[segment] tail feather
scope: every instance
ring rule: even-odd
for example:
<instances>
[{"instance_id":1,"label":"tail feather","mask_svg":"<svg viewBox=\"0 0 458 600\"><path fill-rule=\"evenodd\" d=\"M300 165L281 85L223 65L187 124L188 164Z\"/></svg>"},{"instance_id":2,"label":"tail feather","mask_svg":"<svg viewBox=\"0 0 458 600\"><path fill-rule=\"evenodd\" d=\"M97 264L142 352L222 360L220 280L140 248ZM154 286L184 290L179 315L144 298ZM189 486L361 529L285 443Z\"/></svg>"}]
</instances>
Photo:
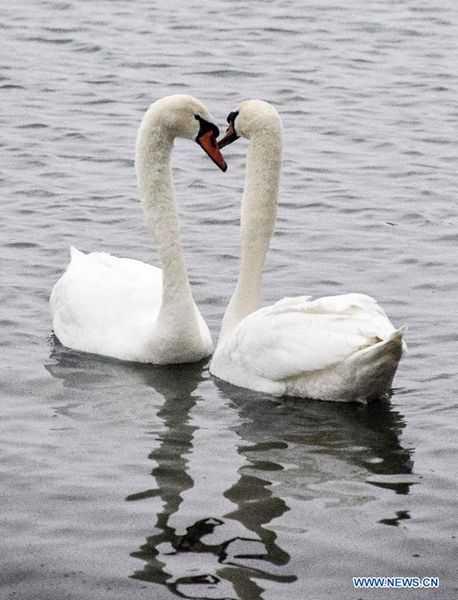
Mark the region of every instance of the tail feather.
<instances>
[{"instance_id":1,"label":"tail feather","mask_svg":"<svg viewBox=\"0 0 458 600\"><path fill-rule=\"evenodd\" d=\"M389 394L391 385L399 363L403 355L407 348L403 338L405 328L403 327L392 333L388 338L370 346L362 349L353 355L347 363L347 366L357 379L356 385L360 391L360 395L369 398L381 397Z\"/></svg>"},{"instance_id":2,"label":"tail feather","mask_svg":"<svg viewBox=\"0 0 458 600\"><path fill-rule=\"evenodd\" d=\"M406 328L402 327L395 331L386 339L371 345L354 354L353 359L360 359L370 361L379 359L385 357L390 357L399 361L407 349L407 347L403 339Z\"/></svg>"}]
</instances>

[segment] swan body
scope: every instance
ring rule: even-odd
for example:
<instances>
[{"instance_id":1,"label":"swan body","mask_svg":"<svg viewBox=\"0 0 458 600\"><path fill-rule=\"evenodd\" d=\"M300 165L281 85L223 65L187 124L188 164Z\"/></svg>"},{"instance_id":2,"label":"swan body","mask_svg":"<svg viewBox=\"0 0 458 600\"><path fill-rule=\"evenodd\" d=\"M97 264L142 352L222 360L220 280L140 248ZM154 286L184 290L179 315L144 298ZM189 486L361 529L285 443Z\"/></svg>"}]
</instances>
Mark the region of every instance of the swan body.
<instances>
[{"instance_id":1,"label":"swan body","mask_svg":"<svg viewBox=\"0 0 458 600\"><path fill-rule=\"evenodd\" d=\"M83 253L72 246L70 263L66 271L53 288L51 299L54 332L63 345L77 350L116 358L121 360L159 364L165 362L192 362L208 356L212 351L212 342L209 330L195 303L194 314L198 324L198 336L191 330L187 342L183 331L176 331L176 339L170 332L165 336L155 329L161 307L162 293L162 269L133 259L119 258L103 252Z\"/></svg>"},{"instance_id":2,"label":"swan body","mask_svg":"<svg viewBox=\"0 0 458 600\"><path fill-rule=\"evenodd\" d=\"M396 331L381 308L373 298L362 294L348 294L312 300L308 297L286 298L270 306L259 309L243 319L228 336L219 343L211 363L211 372L219 378L238 386L278 396L284 395L336 401L357 401L388 394L399 361L403 353L402 330Z\"/></svg>"},{"instance_id":3,"label":"swan body","mask_svg":"<svg viewBox=\"0 0 458 600\"><path fill-rule=\"evenodd\" d=\"M241 232L241 267L237 285L224 317L219 341L211 362L210 371L215 376L237 386L278 396L284 395L333 401L362 401L387 395L405 347L402 329L396 330L383 310L373 298L363 294L349 294L325 297L314 300L307 296L283 299L273 305L260 309L261 274L276 217L282 146L282 127L278 114L272 106L257 99L241 103L238 111L230 114L228 132L220 142L221 147L234 140L240 135L250 139L248 151L246 182L242 205Z\"/></svg>"},{"instance_id":4,"label":"swan body","mask_svg":"<svg viewBox=\"0 0 458 600\"><path fill-rule=\"evenodd\" d=\"M179 136L196 140L223 171L227 167L216 145L217 130L206 107L191 96L176 95L164 98L151 105L144 117L138 133L135 159L139 191L147 219L158 247L163 269L135 260L115 257L103 252L84 253L72 247L70 264L52 290L50 301L54 333L62 344L73 349L128 361L146 362L164 364L198 361L212 353L212 341L208 328L194 303L180 244L177 214L172 183L170 161L174 138Z\"/></svg>"}]
</instances>

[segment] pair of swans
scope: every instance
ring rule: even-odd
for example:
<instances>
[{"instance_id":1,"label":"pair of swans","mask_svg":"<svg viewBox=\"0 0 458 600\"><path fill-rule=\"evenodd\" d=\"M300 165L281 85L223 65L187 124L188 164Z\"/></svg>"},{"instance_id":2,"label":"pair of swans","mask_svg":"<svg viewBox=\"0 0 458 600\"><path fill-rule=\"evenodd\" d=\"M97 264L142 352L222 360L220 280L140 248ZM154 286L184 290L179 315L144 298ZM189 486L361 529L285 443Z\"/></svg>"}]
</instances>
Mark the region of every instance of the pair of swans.
<instances>
[{"instance_id":1,"label":"pair of swans","mask_svg":"<svg viewBox=\"0 0 458 600\"><path fill-rule=\"evenodd\" d=\"M181 249L170 162L174 137L194 139L222 171L227 168L219 149L241 137L249 138L245 189L242 204L241 229L241 268L235 291L224 315L219 342L209 368L213 375L232 384L264 393L339 401L351 401L387 395L405 346L401 330L396 330L375 300L363 294L349 294L312 300L308 297L286 298L269 307L261 308L261 278L265 257L276 220L282 149L282 125L277 111L268 103L258 100L244 101L228 118L229 127L223 139L217 143L219 132L207 108L191 96L177 95L164 98L152 104L144 116L137 137L135 163L139 190L146 217L159 251L163 270L132 259L116 258L105 253L84 254L72 247L70 265L52 290L51 299L54 332L62 344L74 349L124 360L165 364L199 361L212 353L212 342L208 328L194 302Z\"/></svg>"}]
</instances>

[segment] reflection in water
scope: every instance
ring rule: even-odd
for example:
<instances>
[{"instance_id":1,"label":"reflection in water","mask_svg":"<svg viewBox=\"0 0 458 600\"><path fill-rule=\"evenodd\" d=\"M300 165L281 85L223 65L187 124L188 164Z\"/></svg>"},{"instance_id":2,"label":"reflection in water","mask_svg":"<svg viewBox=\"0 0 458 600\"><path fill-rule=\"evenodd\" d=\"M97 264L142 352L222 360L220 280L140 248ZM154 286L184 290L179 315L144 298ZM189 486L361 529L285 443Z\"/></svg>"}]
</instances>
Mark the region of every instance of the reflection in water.
<instances>
[{"instance_id":1,"label":"reflection in water","mask_svg":"<svg viewBox=\"0 0 458 600\"><path fill-rule=\"evenodd\" d=\"M146 561L143 570L135 572L133 578L164 584L176 595L189 598L261 598L262 589L253 579L274 579L279 582L294 581L296 577L276 571L276 567L287 563L290 557L275 544L275 534L263 526L287 510L286 504L267 489L269 482L256 477L249 477L239 473L245 459L237 450L242 441L235 432L226 430L227 422L239 423L238 415L217 398L213 400L211 409L224 413L224 430L221 435L212 436L209 448L205 434L205 422L201 424L199 414L193 415L202 399L199 395L193 396L188 386L178 394L166 393L163 407L157 415L163 419L166 429L161 438L161 445L149 455L158 465L151 471L157 482L157 492L163 501L163 510L158 514L155 526L156 531L139 550L131 555Z\"/></svg>"},{"instance_id":2,"label":"reflection in water","mask_svg":"<svg viewBox=\"0 0 458 600\"><path fill-rule=\"evenodd\" d=\"M140 558L147 564L132 577L164 584L178 596L192 598L261 598L268 580L286 584L298 579L288 568L290 556L279 546L275 532L266 525L288 512L288 494L297 492L293 482L282 479L285 462L300 474L300 491L305 499L313 491L304 489L304 478L314 484L336 478L336 472L324 470L322 458L335 458L339 465L339 478L342 478L342 466L357 466L374 477L371 483L392 489L399 494L407 494L412 481L411 451L402 447L399 440L405 422L388 402L368 405L341 405L270 398L216 382L219 393L210 399L167 396L161 413L166 429L161 445L149 455L158 465L153 471L164 506L156 521L157 530L133 556ZM226 411L223 437L214 431L209 440L211 447L204 447L205 438L201 432L207 428L205 409L210 402L212 411ZM212 470L212 463L218 463L222 452L225 456L223 470ZM309 455L318 456L314 471L310 467ZM403 513L397 515L396 522L410 517ZM399 480L385 481L386 476L397 476ZM201 476L204 469L208 469L208 478ZM396 524L388 519L380 521L385 524ZM231 502L230 510L223 500Z\"/></svg>"},{"instance_id":3,"label":"reflection in water","mask_svg":"<svg viewBox=\"0 0 458 600\"><path fill-rule=\"evenodd\" d=\"M112 389L121 386L127 389L131 388L135 383L155 389L161 395L166 397L170 396L189 395L194 391L201 380L201 374L205 361L184 365L179 369L173 366L160 366L148 364L124 362L119 360L92 354L79 352L62 346L53 334L50 339L51 350L50 357L54 362L45 365L46 370L54 377L62 380L65 386L82 390Z\"/></svg>"},{"instance_id":4,"label":"reflection in water","mask_svg":"<svg viewBox=\"0 0 458 600\"><path fill-rule=\"evenodd\" d=\"M206 383L202 375L203 363L164 367L126 363L72 351L55 342L51 354L52 362L44 366L52 376L63 380L65 386L94 393L97 389L105 390L122 385L132 395L138 386L152 388L165 399L155 417L163 423L163 432L154 434L160 443L149 456L155 463L152 473L156 483L154 489L141 490L126 497L126 501L131 502L155 496L161 498L163 506L156 518L155 531L133 556L145 561L144 569L133 573L133 578L164 585L177 596L192 598L261 598L262 589L253 579L274 579L279 582L294 581L296 577L275 570L288 562L289 556L276 545L274 533L264 526L287 509L286 504L270 492L268 480L238 473L246 459L237 451L242 441L232 427L239 423L237 412L219 399L212 382L207 382L213 396L210 407L217 421L222 423L221 435L215 435L211 429L210 447L205 436L208 413L203 418L196 412L198 403L209 406L195 390ZM57 410L71 411L74 406L68 405ZM211 469L217 463L219 468Z\"/></svg>"},{"instance_id":5,"label":"reflection in water","mask_svg":"<svg viewBox=\"0 0 458 600\"><path fill-rule=\"evenodd\" d=\"M410 515L408 511L397 511L396 513L396 517L394 518L388 518L379 520L379 523L381 523L392 526L399 526L400 521L408 519L410 519Z\"/></svg>"},{"instance_id":6,"label":"reflection in water","mask_svg":"<svg viewBox=\"0 0 458 600\"><path fill-rule=\"evenodd\" d=\"M163 426L153 434L160 443L149 455L155 466L151 471L156 484L127 496L126 502L140 501L153 496L160 498L163 506L156 516L153 531L140 548L131 555L144 561L144 566L132 574L133 578L162 585L179 597L245 600L261 599L271 583L277 591L304 574L291 572L290 557L275 534L279 525L294 526L296 516L291 509L299 499L303 504L302 516L308 513L305 502L317 498L355 504L369 501L371 485L393 490L397 494L408 494L410 486L417 481L412 473L412 451L401 446L400 435L405 425L402 417L388 402L365 405L351 405L275 398L240 389L202 375L203 363L170 367L126 364L79 354L56 346L51 356L56 361L45 368L67 386L93 390L106 385L125 385L130 389L154 389L164 400L156 416ZM378 521L381 525L395 526L411 517L407 510L401 510ZM352 482L369 484L363 498L360 493L361 487L352 488ZM304 522L297 522L298 529L304 532Z\"/></svg>"},{"instance_id":7,"label":"reflection in water","mask_svg":"<svg viewBox=\"0 0 458 600\"><path fill-rule=\"evenodd\" d=\"M412 450L403 447L400 442L400 435L405 426L404 418L394 409L389 401L360 404L342 404L286 398L278 399L236 388L220 381L215 381L221 393L231 400L244 424L238 431L241 437L250 444L243 449L249 457L256 470L262 469L266 458L278 457L284 462L295 464L302 475L306 474L310 480L324 481L335 476L331 469L337 464L340 472L343 464L361 467L366 482L376 486L391 489L398 494L408 494L411 485L419 482L413 472ZM314 455L318 460L310 460Z\"/></svg>"}]
</instances>

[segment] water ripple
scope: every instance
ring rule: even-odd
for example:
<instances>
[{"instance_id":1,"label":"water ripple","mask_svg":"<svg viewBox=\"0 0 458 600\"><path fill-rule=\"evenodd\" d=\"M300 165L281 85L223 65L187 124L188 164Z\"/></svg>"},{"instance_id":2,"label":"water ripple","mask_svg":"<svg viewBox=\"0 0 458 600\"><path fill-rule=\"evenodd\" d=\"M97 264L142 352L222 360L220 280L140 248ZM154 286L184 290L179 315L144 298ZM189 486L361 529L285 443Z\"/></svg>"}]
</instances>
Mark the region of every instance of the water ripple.
<instances>
[{"instance_id":1,"label":"water ripple","mask_svg":"<svg viewBox=\"0 0 458 600\"><path fill-rule=\"evenodd\" d=\"M452 0L349 2L254 2L166 3L137 2L26 0L0 9L2 108L2 269L1 442L4 522L10 544L1 561L7 595L28 598L41 596L98 599L192 596L230 598L336 598L348 587L355 563L365 573L386 573L439 574L444 599L455 576L451 533L456 520L456 373L457 207L456 58L458 15ZM284 126L284 167L277 227L264 270L264 300L269 303L285 295L309 294L316 296L357 291L377 296L396 325L407 324L409 352L399 371L391 405L346 407L278 400L238 390L214 381L203 364L178 369L128 365L66 350L52 338L47 296L68 262L70 244L160 264L137 197L133 160L136 128L149 102L176 91L201 97L223 129L228 115L244 97L268 98L282 114ZM239 263L240 199L243 191L246 142L227 147L228 172L222 176L191 141L175 144L174 173L185 254L195 297L216 338L225 306L235 285Z\"/></svg>"}]
</instances>

